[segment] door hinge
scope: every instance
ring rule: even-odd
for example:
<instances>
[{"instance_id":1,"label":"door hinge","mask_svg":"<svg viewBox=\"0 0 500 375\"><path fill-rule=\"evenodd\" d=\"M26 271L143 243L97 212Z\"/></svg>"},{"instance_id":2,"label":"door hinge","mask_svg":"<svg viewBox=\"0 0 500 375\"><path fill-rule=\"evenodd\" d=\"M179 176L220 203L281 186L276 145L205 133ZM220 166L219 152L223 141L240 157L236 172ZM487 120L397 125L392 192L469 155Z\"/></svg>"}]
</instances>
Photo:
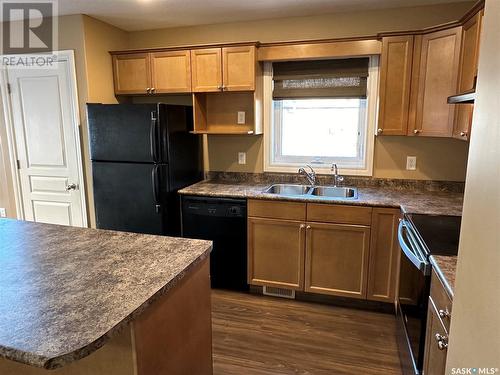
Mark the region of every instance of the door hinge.
<instances>
[{"instance_id":1,"label":"door hinge","mask_svg":"<svg viewBox=\"0 0 500 375\"><path fill-rule=\"evenodd\" d=\"M16 163L17 169L21 169L21 165L20 160L16 160Z\"/></svg>"},{"instance_id":2,"label":"door hinge","mask_svg":"<svg viewBox=\"0 0 500 375\"><path fill-rule=\"evenodd\" d=\"M7 88L8 94L11 94L12 92L11 88L11 84L9 83L7 83Z\"/></svg>"}]
</instances>

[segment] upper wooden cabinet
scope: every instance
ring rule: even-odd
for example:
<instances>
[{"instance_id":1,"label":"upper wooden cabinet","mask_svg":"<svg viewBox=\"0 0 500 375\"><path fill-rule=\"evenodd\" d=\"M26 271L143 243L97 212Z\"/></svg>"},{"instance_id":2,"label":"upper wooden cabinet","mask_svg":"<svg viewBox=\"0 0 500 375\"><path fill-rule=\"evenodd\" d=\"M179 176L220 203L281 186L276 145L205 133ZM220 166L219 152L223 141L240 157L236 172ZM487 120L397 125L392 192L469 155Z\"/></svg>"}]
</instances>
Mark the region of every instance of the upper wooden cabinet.
<instances>
[{"instance_id":1,"label":"upper wooden cabinet","mask_svg":"<svg viewBox=\"0 0 500 375\"><path fill-rule=\"evenodd\" d=\"M223 89L226 91L251 91L255 90L255 78L256 72L255 68L256 64L256 52L254 46L244 46L240 47L226 47L222 48L223 64Z\"/></svg>"},{"instance_id":2,"label":"upper wooden cabinet","mask_svg":"<svg viewBox=\"0 0 500 375\"><path fill-rule=\"evenodd\" d=\"M119 95L142 94L147 94L151 86L151 79L150 58L149 53L137 53L133 54L127 54L113 55L112 59L113 63L114 83L115 94Z\"/></svg>"},{"instance_id":3,"label":"upper wooden cabinet","mask_svg":"<svg viewBox=\"0 0 500 375\"><path fill-rule=\"evenodd\" d=\"M172 51L151 53L151 71L152 87L153 93L159 94L162 93L186 93L191 92L191 75L190 50L181 50L179 51Z\"/></svg>"},{"instance_id":4,"label":"upper wooden cabinet","mask_svg":"<svg viewBox=\"0 0 500 375\"><path fill-rule=\"evenodd\" d=\"M435 32L415 37L414 50L414 59L412 77L412 86L410 102L409 135L440 137L451 137L453 130L455 107L447 103L447 97L457 93L461 37L462 33L461 26L449 29Z\"/></svg>"},{"instance_id":5,"label":"upper wooden cabinet","mask_svg":"<svg viewBox=\"0 0 500 375\"><path fill-rule=\"evenodd\" d=\"M462 92L474 89L477 75L477 70L482 18L483 12L481 11L463 25L462 41L460 63L460 68L458 92ZM454 126L453 137L463 140L468 140L469 138L472 120L473 104L460 104L456 106L455 122Z\"/></svg>"},{"instance_id":6,"label":"upper wooden cabinet","mask_svg":"<svg viewBox=\"0 0 500 375\"><path fill-rule=\"evenodd\" d=\"M384 37L382 40L382 51L380 68L379 112L377 133L380 135L407 135L410 92L411 74L413 54L413 45L414 37L411 35L406 36Z\"/></svg>"},{"instance_id":7,"label":"upper wooden cabinet","mask_svg":"<svg viewBox=\"0 0 500 375\"><path fill-rule=\"evenodd\" d=\"M193 92L217 92L222 90L222 59L221 61L222 52L222 48L210 48L206 49L197 49L191 51L192 71L192 88Z\"/></svg>"},{"instance_id":8,"label":"upper wooden cabinet","mask_svg":"<svg viewBox=\"0 0 500 375\"><path fill-rule=\"evenodd\" d=\"M397 229L401 212L399 209L384 208L374 208L372 216L371 238L368 277L367 299L376 301L389 302L394 302L396 297L397 271L398 271L400 250L397 235Z\"/></svg>"},{"instance_id":9,"label":"upper wooden cabinet","mask_svg":"<svg viewBox=\"0 0 500 375\"><path fill-rule=\"evenodd\" d=\"M171 51L147 53L127 53L113 54L113 63L115 95L140 95L151 94L180 93L191 92L191 75L190 50L180 50L178 51Z\"/></svg>"},{"instance_id":10,"label":"upper wooden cabinet","mask_svg":"<svg viewBox=\"0 0 500 375\"><path fill-rule=\"evenodd\" d=\"M251 91L255 90L255 71L256 61L255 46L236 46L234 47L213 48L192 50L191 55L193 69L192 82L193 92L239 91Z\"/></svg>"}]
</instances>

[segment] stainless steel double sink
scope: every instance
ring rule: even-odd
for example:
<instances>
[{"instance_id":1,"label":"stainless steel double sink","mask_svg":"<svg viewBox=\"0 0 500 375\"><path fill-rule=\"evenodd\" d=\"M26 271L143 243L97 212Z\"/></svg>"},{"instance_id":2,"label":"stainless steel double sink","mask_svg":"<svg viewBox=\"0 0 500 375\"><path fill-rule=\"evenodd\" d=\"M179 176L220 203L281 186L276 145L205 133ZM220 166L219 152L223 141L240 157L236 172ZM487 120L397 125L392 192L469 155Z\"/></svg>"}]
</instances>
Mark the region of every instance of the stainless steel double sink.
<instances>
[{"instance_id":1,"label":"stainless steel double sink","mask_svg":"<svg viewBox=\"0 0 500 375\"><path fill-rule=\"evenodd\" d=\"M314 187L305 185L287 184L274 184L264 190L264 193L286 196L310 196L330 198L357 199L358 196L356 188L348 187L324 186L320 186Z\"/></svg>"}]
</instances>

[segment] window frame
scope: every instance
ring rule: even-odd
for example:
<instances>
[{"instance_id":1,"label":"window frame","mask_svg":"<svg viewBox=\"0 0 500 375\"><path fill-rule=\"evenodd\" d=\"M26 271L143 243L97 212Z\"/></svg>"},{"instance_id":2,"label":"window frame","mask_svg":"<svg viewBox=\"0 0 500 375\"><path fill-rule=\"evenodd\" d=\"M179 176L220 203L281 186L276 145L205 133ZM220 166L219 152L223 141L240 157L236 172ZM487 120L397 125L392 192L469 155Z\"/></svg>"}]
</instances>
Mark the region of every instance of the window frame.
<instances>
[{"instance_id":1,"label":"window frame","mask_svg":"<svg viewBox=\"0 0 500 375\"><path fill-rule=\"evenodd\" d=\"M365 162L363 168L351 168L343 166L339 163L339 172L345 175L362 176L373 176L373 170L375 133L377 118L379 69L379 58L376 54L369 57L369 63L367 84L366 113L366 130L364 133ZM274 162L273 157L275 148L274 137L274 105L272 95L272 62L264 62L263 80L264 89L263 98L264 122L264 172L296 173L298 168L304 166L304 162ZM317 173L324 174L331 174L331 164L327 163L318 163L310 162Z\"/></svg>"}]
</instances>

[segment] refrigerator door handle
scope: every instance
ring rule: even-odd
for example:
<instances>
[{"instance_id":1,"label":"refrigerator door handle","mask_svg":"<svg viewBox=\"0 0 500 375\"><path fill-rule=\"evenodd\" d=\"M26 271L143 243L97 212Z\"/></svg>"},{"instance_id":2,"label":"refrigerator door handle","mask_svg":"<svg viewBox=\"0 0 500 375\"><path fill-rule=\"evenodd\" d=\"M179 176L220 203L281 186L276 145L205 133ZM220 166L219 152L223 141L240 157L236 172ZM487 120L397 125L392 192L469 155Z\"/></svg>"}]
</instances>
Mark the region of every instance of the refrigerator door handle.
<instances>
[{"instance_id":1,"label":"refrigerator door handle","mask_svg":"<svg viewBox=\"0 0 500 375\"><path fill-rule=\"evenodd\" d=\"M157 133L157 118L156 113L155 111L151 111L151 115L150 134L150 139L151 155L154 161L156 162L158 161L157 152L158 148Z\"/></svg>"},{"instance_id":2,"label":"refrigerator door handle","mask_svg":"<svg viewBox=\"0 0 500 375\"><path fill-rule=\"evenodd\" d=\"M161 205L159 201L159 185L158 170L159 166L155 165L152 170L152 181L153 195L155 206L155 210L158 214L159 213L161 208Z\"/></svg>"}]
</instances>

